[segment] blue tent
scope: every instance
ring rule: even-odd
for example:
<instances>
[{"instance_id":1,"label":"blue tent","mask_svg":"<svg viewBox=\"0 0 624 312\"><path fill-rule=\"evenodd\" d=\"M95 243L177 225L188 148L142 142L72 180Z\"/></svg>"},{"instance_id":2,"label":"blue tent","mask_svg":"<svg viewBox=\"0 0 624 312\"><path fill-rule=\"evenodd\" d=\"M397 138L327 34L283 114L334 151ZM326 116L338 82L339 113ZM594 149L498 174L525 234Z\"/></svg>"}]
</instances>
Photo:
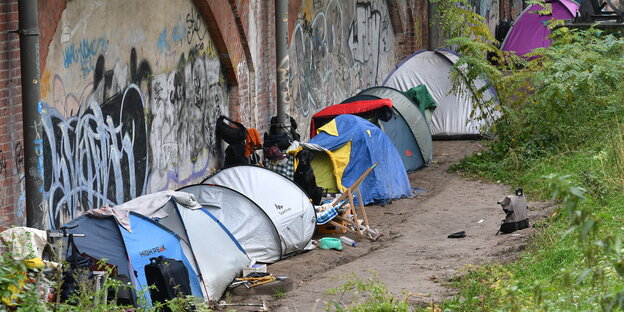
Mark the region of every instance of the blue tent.
<instances>
[{"instance_id":1,"label":"blue tent","mask_svg":"<svg viewBox=\"0 0 624 312\"><path fill-rule=\"evenodd\" d=\"M186 257L182 250L180 237L154 221L131 212L130 221L133 227L133 232L131 233L119 226L114 217L96 218L86 215L76 218L66 225L68 233L85 234L85 238L75 238L74 240L80 252L85 253L99 260L106 259L106 263L117 266L118 274L122 274L131 279L138 293L145 289L147 284L143 267L150 262L149 258L161 256L182 260L187 267L191 284L191 288L194 296L202 297L198 275L195 268ZM148 290L143 291L144 298L137 300L151 304Z\"/></svg>"},{"instance_id":2,"label":"blue tent","mask_svg":"<svg viewBox=\"0 0 624 312\"><path fill-rule=\"evenodd\" d=\"M383 131L375 125L360 117L352 115L341 115L317 130L320 132L308 142L317 145L329 151L329 158L332 164L338 187L342 188L351 186L357 178L377 161L378 165L361 184L360 189L364 204L388 202L393 199L405 198L410 196L410 185L403 162L393 143Z\"/></svg>"},{"instance_id":3,"label":"blue tent","mask_svg":"<svg viewBox=\"0 0 624 312\"><path fill-rule=\"evenodd\" d=\"M145 198L156 194L140 196L124 204L130 211L129 220L131 231L120 225L113 217L97 218L86 215L81 216L68 223L68 232L85 234L85 238L76 238L75 242L80 251L98 259L107 259L107 263L117 266L119 274L124 274L130 278L138 292L146 289L147 284L144 268L150 262L150 258L161 256L182 261L187 268L193 296L202 297L214 301L219 300L232 280L239 275L243 268L249 264L249 259L242 247L226 227L205 208L194 209L177 204L173 198L161 206L154 207L149 217L136 213L132 210L142 206L155 205ZM151 304L149 292L143 291L144 296L140 298L139 303Z\"/></svg>"}]
</instances>

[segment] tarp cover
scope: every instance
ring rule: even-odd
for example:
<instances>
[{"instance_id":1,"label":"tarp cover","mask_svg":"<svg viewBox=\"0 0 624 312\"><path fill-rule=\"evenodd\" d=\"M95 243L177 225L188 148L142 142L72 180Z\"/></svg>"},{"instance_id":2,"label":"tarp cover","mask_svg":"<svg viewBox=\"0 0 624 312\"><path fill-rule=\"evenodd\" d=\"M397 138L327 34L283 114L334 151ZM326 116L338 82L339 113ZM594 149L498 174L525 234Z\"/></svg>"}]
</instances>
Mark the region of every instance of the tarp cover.
<instances>
[{"instance_id":1,"label":"tarp cover","mask_svg":"<svg viewBox=\"0 0 624 312\"><path fill-rule=\"evenodd\" d=\"M391 140L387 137L379 127L357 116L351 115L341 115L319 129L320 133L309 141L331 151L336 157L347 160L342 177L342 185L346 187L350 186L369 168L377 161L378 165L359 186L364 204L377 203L384 203L391 200L410 196L410 186L406 171L400 156Z\"/></svg>"},{"instance_id":2,"label":"tarp cover","mask_svg":"<svg viewBox=\"0 0 624 312\"><path fill-rule=\"evenodd\" d=\"M187 192L193 194L199 203L223 224L224 224L240 244L250 258L256 259L259 263L274 263L282 258L282 251L280 239L275 226L272 221L264 211L255 203L237 191L222 186L201 184L184 187L178 191Z\"/></svg>"},{"instance_id":3,"label":"tarp cover","mask_svg":"<svg viewBox=\"0 0 624 312\"><path fill-rule=\"evenodd\" d=\"M310 138L314 137L317 133L317 128L323 125L318 123L320 119L332 119L337 116L343 114L351 114L361 116L360 114L366 114L385 107L392 108L392 101L389 99L376 99L374 100L362 100L351 102L332 105L325 108L313 115L310 125Z\"/></svg>"},{"instance_id":4,"label":"tarp cover","mask_svg":"<svg viewBox=\"0 0 624 312\"><path fill-rule=\"evenodd\" d=\"M501 50L508 51L514 51L519 55L524 55L537 48L548 47L552 44L549 37L551 33L550 29L547 27L549 20L553 19L560 20L573 19L580 6L576 2L568 0L545 1L550 4L552 9L552 14L546 15L540 15L537 11L545 10L543 6L539 4L534 4L525 9L518 17L505 38L501 46Z\"/></svg>"},{"instance_id":5,"label":"tarp cover","mask_svg":"<svg viewBox=\"0 0 624 312\"><path fill-rule=\"evenodd\" d=\"M281 239L282 254L286 255L300 251L310 242L315 229L316 221L316 214L314 208L305 192L289 179L279 174L264 168L246 165L227 168L204 180L202 184L212 184L224 186L234 190L244 195L260 206L273 222Z\"/></svg>"},{"instance_id":6,"label":"tarp cover","mask_svg":"<svg viewBox=\"0 0 624 312\"><path fill-rule=\"evenodd\" d=\"M470 97L471 91L466 85L462 85L459 92L452 92L452 83L450 74L453 64L458 60L458 56L452 51L445 50L427 51L423 50L415 53L400 63L394 71L390 73L384 82L384 86L388 86L402 91L406 91L416 86L425 85L436 102L437 107L433 115L430 127L432 136L476 136L480 134L480 129L487 125L486 121L477 121L471 115L475 105ZM490 88L485 92L483 101L497 97L494 90ZM476 88L481 88L488 85L487 81L480 79L475 82ZM480 115L477 110L475 116Z\"/></svg>"}]
</instances>

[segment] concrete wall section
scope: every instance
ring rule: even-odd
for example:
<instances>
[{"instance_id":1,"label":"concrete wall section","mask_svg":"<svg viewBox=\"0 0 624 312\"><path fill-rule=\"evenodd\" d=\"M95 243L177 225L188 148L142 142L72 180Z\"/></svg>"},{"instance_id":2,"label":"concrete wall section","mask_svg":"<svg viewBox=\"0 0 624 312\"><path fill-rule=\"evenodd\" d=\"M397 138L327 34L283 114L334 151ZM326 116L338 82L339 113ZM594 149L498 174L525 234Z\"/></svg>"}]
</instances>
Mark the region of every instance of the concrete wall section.
<instances>
[{"instance_id":1,"label":"concrete wall section","mask_svg":"<svg viewBox=\"0 0 624 312\"><path fill-rule=\"evenodd\" d=\"M385 77L396 64L395 51L395 38L386 1L380 0L355 1L321 0L302 0L290 40L290 53L291 105L290 112L297 120L302 138L307 138L309 134L309 120L314 113L329 105L338 103L363 89L372 86L380 85Z\"/></svg>"},{"instance_id":2,"label":"concrete wall section","mask_svg":"<svg viewBox=\"0 0 624 312\"><path fill-rule=\"evenodd\" d=\"M192 1L151 0L148 5L142 1L109 0L105 1L68 1L50 45L42 80L43 117L45 134L44 155L46 171L44 189L50 224L59 225L87 209L120 203L140 195L166 189L171 189L202 180L219 162L219 152L215 140L215 119L222 114L228 114L228 92L219 59L205 23Z\"/></svg>"}]
</instances>

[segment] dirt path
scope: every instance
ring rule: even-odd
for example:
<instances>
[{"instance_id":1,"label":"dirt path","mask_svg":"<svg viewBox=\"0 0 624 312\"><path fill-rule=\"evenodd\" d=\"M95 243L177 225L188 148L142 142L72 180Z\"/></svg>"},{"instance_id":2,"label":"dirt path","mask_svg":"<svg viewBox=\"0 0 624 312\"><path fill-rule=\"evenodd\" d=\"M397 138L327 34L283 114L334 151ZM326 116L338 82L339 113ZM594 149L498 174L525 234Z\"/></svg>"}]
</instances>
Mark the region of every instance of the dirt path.
<instances>
[{"instance_id":1,"label":"dirt path","mask_svg":"<svg viewBox=\"0 0 624 312\"><path fill-rule=\"evenodd\" d=\"M478 148L477 141L439 141L434 143L434 163L430 167L409 175L411 185L428 191L415 198L399 200L385 206L366 207L370 223L385 235L377 242L361 240L356 248L345 246L343 251L325 250L318 249L269 266L269 271L275 275L287 275L295 284L294 289L272 304L274 311L324 311L327 299L324 295L326 290L342 285L352 272L361 278L367 278L373 270L379 279L384 282L393 293L399 294L406 291L412 294L411 300L418 302L428 302L452 295L452 290L442 284L468 264L482 264L510 259L510 253L516 253L524 248L531 229L526 229L511 235L494 235L497 231L504 214L496 202L511 191L511 187L468 180L446 172L447 168ZM544 215L547 207L543 204L530 203L530 217L534 218ZM458 231L466 231L467 237L460 239L448 239L447 235Z\"/></svg>"}]
</instances>

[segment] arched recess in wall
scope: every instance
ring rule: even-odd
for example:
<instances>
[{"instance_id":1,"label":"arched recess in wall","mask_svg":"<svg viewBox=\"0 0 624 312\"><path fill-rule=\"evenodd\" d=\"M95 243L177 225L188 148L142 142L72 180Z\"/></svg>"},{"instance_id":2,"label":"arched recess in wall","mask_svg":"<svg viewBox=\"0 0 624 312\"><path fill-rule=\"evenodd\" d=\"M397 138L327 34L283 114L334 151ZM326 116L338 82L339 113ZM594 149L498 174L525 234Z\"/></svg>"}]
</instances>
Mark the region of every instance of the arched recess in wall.
<instances>
[{"instance_id":1,"label":"arched recess in wall","mask_svg":"<svg viewBox=\"0 0 624 312\"><path fill-rule=\"evenodd\" d=\"M221 0L192 0L208 27L209 34L213 40L220 59L226 80L231 89L239 94L234 94L238 104L250 100L241 98L250 96L249 92L237 89L240 85L249 86L253 78L254 68L250 51L241 18L239 14L240 10L233 1ZM237 111L232 111L233 108L231 104L230 109L230 114L237 118L241 112Z\"/></svg>"},{"instance_id":2,"label":"arched recess in wall","mask_svg":"<svg viewBox=\"0 0 624 312\"><path fill-rule=\"evenodd\" d=\"M246 36L241 22L241 18L235 5L226 0L193 0L194 4L208 26L208 32L215 44L226 80L229 86L234 87L239 85L239 80L237 66L244 66L249 74L254 72L251 55ZM40 62L41 68L45 68L45 63L48 52L48 48L68 0L51 1L43 0L38 0L39 16L39 22L41 31L40 40Z\"/></svg>"}]
</instances>

